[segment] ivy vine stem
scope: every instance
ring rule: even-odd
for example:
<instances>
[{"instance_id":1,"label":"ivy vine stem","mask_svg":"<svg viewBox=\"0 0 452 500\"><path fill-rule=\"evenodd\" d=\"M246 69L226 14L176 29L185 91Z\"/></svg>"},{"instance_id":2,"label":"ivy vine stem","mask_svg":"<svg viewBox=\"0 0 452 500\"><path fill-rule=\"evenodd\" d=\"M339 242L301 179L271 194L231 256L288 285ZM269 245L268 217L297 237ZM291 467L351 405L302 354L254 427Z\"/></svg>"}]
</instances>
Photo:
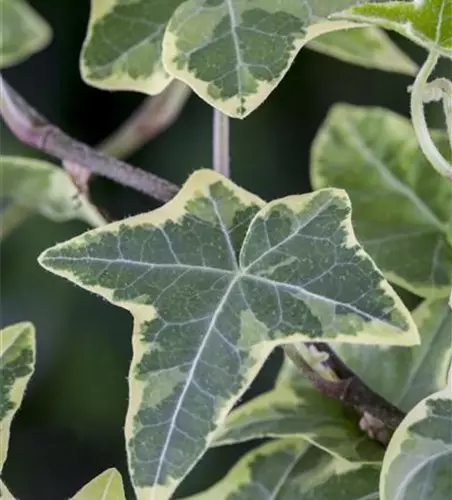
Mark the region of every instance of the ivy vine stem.
<instances>
[{"instance_id":1,"label":"ivy vine stem","mask_svg":"<svg viewBox=\"0 0 452 500\"><path fill-rule=\"evenodd\" d=\"M432 50L423 65L419 71L411 88L411 100L410 105L412 122L417 139L424 154L435 169L442 175L452 180L452 164L447 161L442 155L436 146L430 135L425 116L424 101L425 92L428 85L428 79L435 67L439 59L439 55L437 51Z\"/></svg>"},{"instance_id":2,"label":"ivy vine stem","mask_svg":"<svg viewBox=\"0 0 452 500\"><path fill-rule=\"evenodd\" d=\"M85 144L70 137L57 127L50 123L32 107L9 85L0 76L0 115L17 138L24 143L41 150L63 161L78 166L84 167L91 172L115 181L124 186L132 188L163 202L169 201L179 190L178 186L151 173L135 167L117 159L108 157Z\"/></svg>"},{"instance_id":3,"label":"ivy vine stem","mask_svg":"<svg viewBox=\"0 0 452 500\"><path fill-rule=\"evenodd\" d=\"M229 117L216 108L213 108L213 169L226 177L230 177L230 149L229 145L230 141L230 130Z\"/></svg>"}]
</instances>

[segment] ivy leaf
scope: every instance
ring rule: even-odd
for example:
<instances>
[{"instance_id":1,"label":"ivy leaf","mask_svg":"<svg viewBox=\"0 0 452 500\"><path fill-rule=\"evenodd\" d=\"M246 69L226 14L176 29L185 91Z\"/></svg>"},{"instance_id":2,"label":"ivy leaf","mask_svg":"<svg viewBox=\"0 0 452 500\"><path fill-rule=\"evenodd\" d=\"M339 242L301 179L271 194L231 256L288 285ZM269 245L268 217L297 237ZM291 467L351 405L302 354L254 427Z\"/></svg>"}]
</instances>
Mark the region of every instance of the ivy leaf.
<instances>
[{"instance_id":1,"label":"ivy leaf","mask_svg":"<svg viewBox=\"0 0 452 500\"><path fill-rule=\"evenodd\" d=\"M80 490L77 493L71 500L93 500L97 499L102 500L124 500L126 499L124 491L122 478L119 472L116 469L112 468L105 471L88 483Z\"/></svg>"},{"instance_id":2,"label":"ivy leaf","mask_svg":"<svg viewBox=\"0 0 452 500\"><path fill-rule=\"evenodd\" d=\"M368 386L405 412L411 410L417 403L430 394L446 387L448 374L452 364L452 311L448 306L446 298L423 302L414 312L413 316L421 336L421 345L408 348L373 346L360 346L356 349L350 345L345 346L340 344L334 347L340 357ZM380 369L384 364L384 370Z\"/></svg>"},{"instance_id":3,"label":"ivy leaf","mask_svg":"<svg viewBox=\"0 0 452 500\"><path fill-rule=\"evenodd\" d=\"M292 363L286 361L273 390L257 397L233 410L217 433L213 446L220 446L262 438L276 437L281 438L298 438L307 441L337 457L353 462L377 463L382 461L384 450L380 444L368 438L366 434L359 429L359 418L358 414L336 401L321 394L306 377L302 376Z\"/></svg>"},{"instance_id":4,"label":"ivy leaf","mask_svg":"<svg viewBox=\"0 0 452 500\"><path fill-rule=\"evenodd\" d=\"M354 238L350 220L350 202L342 190L326 189L316 193L289 197L267 204L211 170L201 170L193 174L176 197L160 209L100 228L46 250L38 259L42 266L130 311L134 317L133 357L130 375L130 396L126 434L131 477L139 500L152 498L167 499L209 446L214 432L252 380L275 345L298 340L385 343L407 346L418 342L418 333L410 314Z\"/></svg>"},{"instance_id":5,"label":"ivy leaf","mask_svg":"<svg viewBox=\"0 0 452 500\"><path fill-rule=\"evenodd\" d=\"M339 14L338 18L372 23L398 32L429 51L435 50L448 58L452 58L452 0L414 0L410 1L396 1L358 4Z\"/></svg>"},{"instance_id":6,"label":"ivy leaf","mask_svg":"<svg viewBox=\"0 0 452 500\"><path fill-rule=\"evenodd\" d=\"M452 184L445 182L443 177L433 170L418 146L409 120L387 110L376 108L367 108L341 104L333 107L318 134L312 147L311 180L315 189L330 186L346 189L353 206L353 224L358 238L388 279L420 296L444 296L449 293L452 280ZM434 130L433 136L439 148L444 151L445 157L450 156L447 133Z\"/></svg>"},{"instance_id":7,"label":"ivy leaf","mask_svg":"<svg viewBox=\"0 0 452 500\"><path fill-rule=\"evenodd\" d=\"M307 500L332 499L339 500L378 500L378 488L379 468L375 466L351 463L334 457L300 439L281 439L260 446L243 457L222 480L203 493L188 497L184 500L200 500L223 499L246 500L254 499Z\"/></svg>"},{"instance_id":8,"label":"ivy leaf","mask_svg":"<svg viewBox=\"0 0 452 500\"><path fill-rule=\"evenodd\" d=\"M409 500L421 498L428 498L432 500L444 500L449 498L452 487L452 404L451 389L447 388L426 398L416 405L405 418L392 437L386 452L381 472L380 489L381 500Z\"/></svg>"},{"instance_id":9,"label":"ivy leaf","mask_svg":"<svg viewBox=\"0 0 452 500\"><path fill-rule=\"evenodd\" d=\"M315 38L308 43L307 48L311 49L316 51L359 66L410 75L415 75L419 67L394 43L384 31L375 27L355 27L350 29L331 32L322 35Z\"/></svg>"},{"instance_id":10,"label":"ivy leaf","mask_svg":"<svg viewBox=\"0 0 452 500\"><path fill-rule=\"evenodd\" d=\"M138 91L153 95L159 93L170 83L171 79L162 66L162 41L166 26L175 10L184 0L138 0L125 2L121 0L91 0L91 12L88 29L81 56L81 73L86 82L96 87L105 89Z\"/></svg>"},{"instance_id":11,"label":"ivy leaf","mask_svg":"<svg viewBox=\"0 0 452 500\"><path fill-rule=\"evenodd\" d=\"M44 19L32 8L24 0L0 0L1 23L0 40L0 68L8 67L22 62L35 53L46 47L50 42L52 36L50 27Z\"/></svg>"},{"instance_id":12,"label":"ivy leaf","mask_svg":"<svg viewBox=\"0 0 452 500\"><path fill-rule=\"evenodd\" d=\"M0 480L0 498L3 500L15 500L15 499L8 489L4 483Z\"/></svg>"},{"instance_id":13,"label":"ivy leaf","mask_svg":"<svg viewBox=\"0 0 452 500\"><path fill-rule=\"evenodd\" d=\"M338 0L326 2L290 0L219 0L186 0L174 13L166 29L163 42L163 63L170 74L186 83L200 96L210 104L231 117L244 118L263 102L284 76L301 47L310 40L324 33L349 27L354 24L343 21L332 22L325 19L328 15L356 4L358 0Z\"/></svg>"},{"instance_id":14,"label":"ivy leaf","mask_svg":"<svg viewBox=\"0 0 452 500\"><path fill-rule=\"evenodd\" d=\"M7 456L11 423L15 414L22 402L26 387L31 376L34 370L35 360L35 332L34 327L31 323L25 322L12 325L0 330L0 452L0 471L1 471Z\"/></svg>"},{"instance_id":15,"label":"ivy leaf","mask_svg":"<svg viewBox=\"0 0 452 500\"><path fill-rule=\"evenodd\" d=\"M93 205L91 205L85 196L79 194L69 175L62 169L47 162L28 158L11 156L0 156L0 177L2 181L0 189L0 237L3 237L32 214L36 212L54 221L61 222L76 218L86 221L90 225L96 226L104 223L102 216Z\"/></svg>"}]
</instances>

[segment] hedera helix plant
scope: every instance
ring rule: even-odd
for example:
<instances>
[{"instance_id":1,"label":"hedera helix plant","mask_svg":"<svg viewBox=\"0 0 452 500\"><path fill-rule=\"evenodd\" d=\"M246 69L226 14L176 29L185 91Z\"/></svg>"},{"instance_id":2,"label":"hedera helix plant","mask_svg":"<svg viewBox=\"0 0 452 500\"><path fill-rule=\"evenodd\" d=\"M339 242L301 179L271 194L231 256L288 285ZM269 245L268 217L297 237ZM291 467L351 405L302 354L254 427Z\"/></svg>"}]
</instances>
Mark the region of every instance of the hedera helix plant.
<instances>
[{"instance_id":1,"label":"hedera helix plant","mask_svg":"<svg viewBox=\"0 0 452 500\"><path fill-rule=\"evenodd\" d=\"M264 0L137 0L132 2L92 0L88 31L81 54L81 74L87 83L105 89L136 91L153 96L119 130L95 149L76 141L40 116L12 87L2 80L1 115L17 138L62 160L64 170L48 162L2 155L2 237L36 210L56 221L79 218L96 228L44 251L37 260L45 268L131 312L134 322L125 435L130 476L137 499L168 500L207 449L259 438L273 438L246 454L221 481L190 499L420 499L447 500L452 489L452 408L451 385L452 333L452 162L452 83L445 78L429 79L439 58L452 58L452 1L444 0L387 2ZM384 109L337 104L331 109L311 148L312 193L268 201L239 187L229 177L228 117L245 118L269 96L303 46L356 64L413 75L410 120ZM191 90L214 107L214 168L195 171L181 188L119 160L171 124L182 108ZM34 328L27 322L5 328L1 333L2 465L6 457L10 424L34 367ZM47 45L51 32L46 22L22 0L2 0L1 66L18 63ZM164 202L159 209L108 224L89 198L90 174L106 176ZM286 357L273 389L246 403L235 406L273 349L281 345ZM79 491L74 499L125 498L120 473L110 468ZM421 69L396 47L381 27L399 32L429 52ZM442 130L428 130L424 107L430 101L441 101L446 125ZM394 289L395 284L423 299L412 314ZM2 496L13 497L2 482Z\"/></svg>"}]
</instances>

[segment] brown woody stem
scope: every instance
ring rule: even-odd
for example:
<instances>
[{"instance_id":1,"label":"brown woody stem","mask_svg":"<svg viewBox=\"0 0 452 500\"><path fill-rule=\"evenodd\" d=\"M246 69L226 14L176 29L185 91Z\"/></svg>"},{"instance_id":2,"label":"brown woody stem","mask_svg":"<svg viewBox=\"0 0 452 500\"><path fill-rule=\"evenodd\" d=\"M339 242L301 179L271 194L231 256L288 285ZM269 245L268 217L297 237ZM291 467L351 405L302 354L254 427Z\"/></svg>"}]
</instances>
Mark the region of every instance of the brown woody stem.
<instances>
[{"instance_id":1,"label":"brown woody stem","mask_svg":"<svg viewBox=\"0 0 452 500\"><path fill-rule=\"evenodd\" d=\"M0 77L0 114L8 126L18 139L27 144L43 151L63 161L79 165L98 175L105 177L165 202L172 198L178 191L179 187L153 174L132 166L122 161L108 157L85 144L72 138L50 123L27 103L19 94Z\"/></svg>"}]
</instances>

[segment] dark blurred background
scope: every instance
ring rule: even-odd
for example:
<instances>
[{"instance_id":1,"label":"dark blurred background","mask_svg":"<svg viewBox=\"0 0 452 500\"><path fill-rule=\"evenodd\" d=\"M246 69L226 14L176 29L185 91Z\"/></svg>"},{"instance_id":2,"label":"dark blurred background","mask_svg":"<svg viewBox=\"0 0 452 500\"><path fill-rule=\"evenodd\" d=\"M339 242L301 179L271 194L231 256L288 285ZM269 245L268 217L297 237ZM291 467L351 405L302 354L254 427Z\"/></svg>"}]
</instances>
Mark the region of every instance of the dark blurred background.
<instances>
[{"instance_id":1,"label":"dark blurred background","mask_svg":"<svg viewBox=\"0 0 452 500\"><path fill-rule=\"evenodd\" d=\"M67 500L85 483L108 467L118 467L129 489L124 448L123 428L127 401L126 380L131 353L130 339L132 322L129 314L43 270L36 262L37 255L47 247L83 232L87 227L81 222L54 224L36 215L1 243L1 326L24 320L32 321L37 327L37 367L22 406L13 422L9 454L4 470L4 479L15 496L21 500ZM231 123L232 175L234 181L268 200L287 195L309 191L309 150L312 139L331 105L339 101L357 104L383 106L407 115L409 99L406 89L412 79L408 77L355 67L303 49L285 79L258 110L243 121L235 120ZM50 120L74 137L94 145L115 129L143 99L141 94L100 91L85 85L79 75L78 60L89 13L89 0L32 0L31 4L49 21L54 31L53 43L48 48L22 64L4 72L5 78ZM196 96L192 96L176 124L128 160L132 163L181 184L193 170L210 166L212 109ZM158 204L142 195L102 179L96 179L92 186L96 203L116 219L155 208ZM204 489L222 476L247 446L235 446L209 452L177 491L178 498ZM247 399L271 387L281 360L280 353L275 352L243 399ZM1 153L45 157L19 144L2 125L1 134ZM418 62L422 60L423 52L399 37L392 37Z\"/></svg>"}]
</instances>

